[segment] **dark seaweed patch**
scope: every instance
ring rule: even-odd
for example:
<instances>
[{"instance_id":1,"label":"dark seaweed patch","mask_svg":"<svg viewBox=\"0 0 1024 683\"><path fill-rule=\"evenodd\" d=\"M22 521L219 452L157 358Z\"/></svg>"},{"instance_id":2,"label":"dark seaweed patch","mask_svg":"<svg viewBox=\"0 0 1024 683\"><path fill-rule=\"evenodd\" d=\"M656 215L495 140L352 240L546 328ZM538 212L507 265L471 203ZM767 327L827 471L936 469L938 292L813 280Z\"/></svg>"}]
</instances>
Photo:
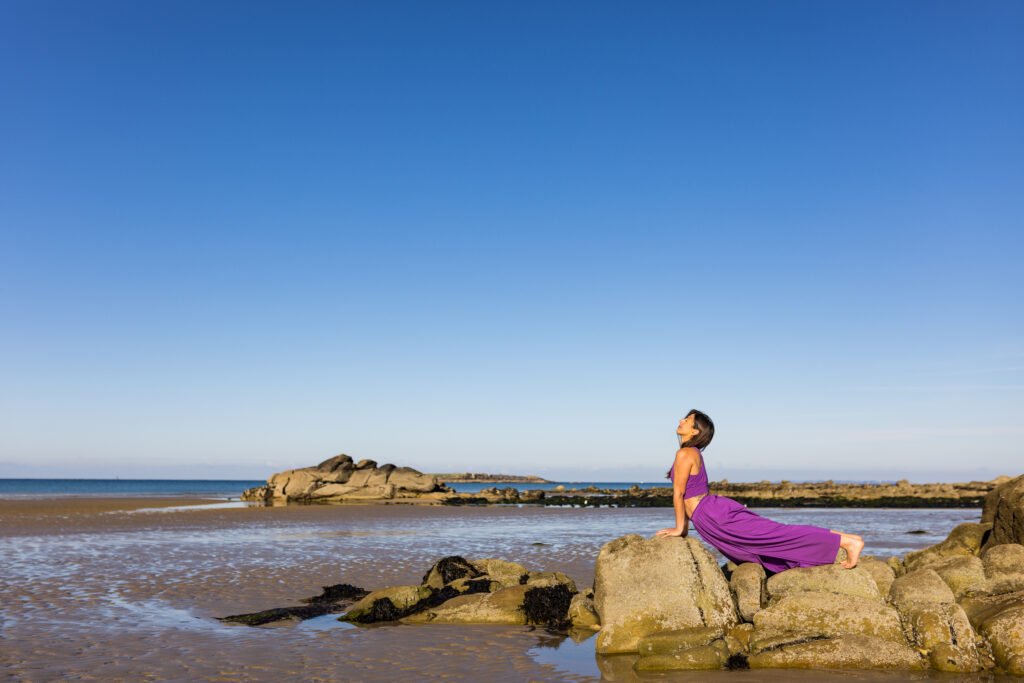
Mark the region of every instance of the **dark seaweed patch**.
<instances>
[{"instance_id":1,"label":"dark seaweed patch","mask_svg":"<svg viewBox=\"0 0 1024 683\"><path fill-rule=\"evenodd\" d=\"M729 670L745 670L750 668L750 667L747 655L741 653L737 653L729 656L725 664L725 668Z\"/></svg>"},{"instance_id":2,"label":"dark seaweed patch","mask_svg":"<svg viewBox=\"0 0 1024 683\"><path fill-rule=\"evenodd\" d=\"M422 583L426 583L432 573L436 571L441 575L442 583L447 584L457 579L464 578L475 578L483 575L474 566L461 556L449 556L443 558L436 562L432 568L423 576Z\"/></svg>"},{"instance_id":3,"label":"dark seaweed patch","mask_svg":"<svg viewBox=\"0 0 1024 683\"><path fill-rule=\"evenodd\" d=\"M323 591L320 595L302 599L301 602L310 604L333 603L345 600L357 600L364 597L369 593L365 590L348 584L343 583L323 587Z\"/></svg>"},{"instance_id":4,"label":"dark seaweed patch","mask_svg":"<svg viewBox=\"0 0 1024 683\"><path fill-rule=\"evenodd\" d=\"M565 629L569 627L568 612L572 597L576 594L563 584L531 588L524 595L523 610L526 616L527 623L541 625L555 629Z\"/></svg>"}]
</instances>

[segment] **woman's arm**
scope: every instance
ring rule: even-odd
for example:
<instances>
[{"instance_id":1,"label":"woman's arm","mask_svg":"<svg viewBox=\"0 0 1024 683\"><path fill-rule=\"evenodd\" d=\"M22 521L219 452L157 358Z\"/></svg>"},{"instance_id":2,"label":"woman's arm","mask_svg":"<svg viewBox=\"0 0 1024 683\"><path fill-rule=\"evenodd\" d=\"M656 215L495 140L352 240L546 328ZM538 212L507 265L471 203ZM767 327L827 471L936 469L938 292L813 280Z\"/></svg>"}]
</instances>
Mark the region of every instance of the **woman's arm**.
<instances>
[{"instance_id":1,"label":"woman's arm","mask_svg":"<svg viewBox=\"0 0 1024 683\"><path fill-rule=\"evenodd\" d=\"M688 519L686 515L684 503L685 490L691 467L695 459L690 448L681 448L676 454L673 484L673 504L676 522L676 527L664 529L657 532L656 536L686 536L688 532Z\"/></svg>"}]
</instances>

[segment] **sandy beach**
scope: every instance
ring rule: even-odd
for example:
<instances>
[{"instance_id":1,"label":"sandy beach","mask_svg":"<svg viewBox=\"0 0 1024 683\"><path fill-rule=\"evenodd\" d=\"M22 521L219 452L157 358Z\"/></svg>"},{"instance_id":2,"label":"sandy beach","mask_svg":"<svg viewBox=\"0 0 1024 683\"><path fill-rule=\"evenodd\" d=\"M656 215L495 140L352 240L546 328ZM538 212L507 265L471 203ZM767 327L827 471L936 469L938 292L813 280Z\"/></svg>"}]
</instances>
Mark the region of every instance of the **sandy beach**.
<instances>
[{"instance_id":1,"label":"sandy beach","mask_svg":"<svg viewBox=\"0 0 1024 683\"><path fill-rule=\"evenodd\" d=\"M583 586L593 582L594 559L601 544L625 532L652 533L664 522L664 511L497 506L464 508L381 505L253 507L236 502L191 498L105 498L10 499L0 502L0 547L5 558L2 657L7 673L16 680L192 680L233 681L296 678L329 681L384 681L404 677L451 680L599 680L634 680L629 657L595 657L592 638L580 643L533 628L504 626L399 625L359 627L338 623L333 615L258 628L221 624L215 617L295 604L329 584L344 582L367 588L420 582L425 567L447 554L512 559L535 569L564 571ZM933 543L957 523L977 519L979 510L863 511L859 510L785 511L863 527L873 512L877 551L884 556L883 535L899 536L890 555ZM800 680L789 672L721 672L720 677L748 681ZM836 680L905 680L886 673L842 674ZM697 680L681 673L671 680ZM921 525L925 534L907 534Z\"/></svg>"}]
</instances>

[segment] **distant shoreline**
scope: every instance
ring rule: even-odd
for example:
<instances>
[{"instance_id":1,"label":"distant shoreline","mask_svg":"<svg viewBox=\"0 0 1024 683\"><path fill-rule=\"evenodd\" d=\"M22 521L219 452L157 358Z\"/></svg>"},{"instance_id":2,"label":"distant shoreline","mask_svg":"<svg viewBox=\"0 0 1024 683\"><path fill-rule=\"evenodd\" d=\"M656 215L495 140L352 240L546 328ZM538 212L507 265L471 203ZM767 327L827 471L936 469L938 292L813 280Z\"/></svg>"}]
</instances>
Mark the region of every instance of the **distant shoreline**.
<instances>
[{"instance_id":1,"label":"distant shoreline","mask_svg":"<svg viewBox=\"0 0 1024 683\"><path fill-rule=\"evenodd\" d=\"M432 473L428 476L435 476L440 481L447 483L465 483L478 482L501 483L543 483L541 484L554 483L549 480L533 475L518 475L477 473L464 472L460 473Z\"/></svg>"}]
</instances>

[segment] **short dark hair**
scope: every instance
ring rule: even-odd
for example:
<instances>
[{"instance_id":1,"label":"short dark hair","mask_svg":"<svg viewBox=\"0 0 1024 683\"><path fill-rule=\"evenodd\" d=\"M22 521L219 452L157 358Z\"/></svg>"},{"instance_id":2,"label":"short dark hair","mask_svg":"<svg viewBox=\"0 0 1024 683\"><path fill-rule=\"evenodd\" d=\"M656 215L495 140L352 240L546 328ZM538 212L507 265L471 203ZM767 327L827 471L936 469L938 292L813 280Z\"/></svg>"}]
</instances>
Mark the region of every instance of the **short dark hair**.
<instances>
[{"instance_id":1,"label":"short dark hair","mask_svg":"<svg viewBox=\"0 0 1024 683\"><path fill-rule=\"evenodd\" d=\"M698 410L694 409L689 411L685 417L694 416L694 425L700 432L682 443L680 447L696 447L703 450L712 440L714 435L714 425L711 419L704 413Z\"/></svg>"}]
</instances>

